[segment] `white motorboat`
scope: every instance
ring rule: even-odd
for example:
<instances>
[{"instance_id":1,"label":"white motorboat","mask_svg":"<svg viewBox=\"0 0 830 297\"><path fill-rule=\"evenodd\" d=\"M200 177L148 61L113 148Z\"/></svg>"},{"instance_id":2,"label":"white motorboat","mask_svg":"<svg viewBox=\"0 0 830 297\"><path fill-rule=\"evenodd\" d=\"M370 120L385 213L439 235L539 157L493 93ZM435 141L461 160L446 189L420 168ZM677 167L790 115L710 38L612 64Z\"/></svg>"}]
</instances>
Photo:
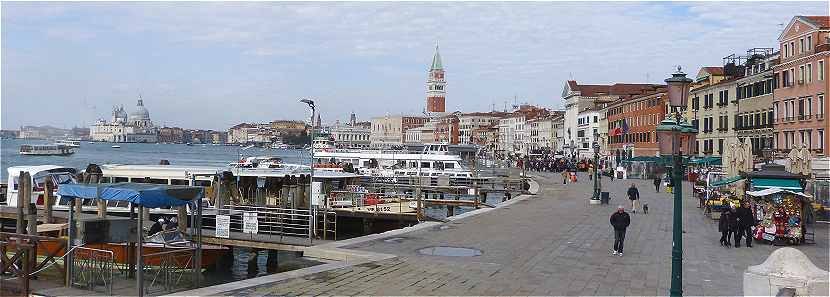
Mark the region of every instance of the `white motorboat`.
<instances>
[{"instance_id":1,"label":"white motorboat","mask_svg":"<svg viewBox=\"0 0 830 297\"><path fill-rule=\"evenodd\" d=\"M111 148L118 149L122 148L121 147L120 145L112 145Z\"/></svg>"}]
</instances>

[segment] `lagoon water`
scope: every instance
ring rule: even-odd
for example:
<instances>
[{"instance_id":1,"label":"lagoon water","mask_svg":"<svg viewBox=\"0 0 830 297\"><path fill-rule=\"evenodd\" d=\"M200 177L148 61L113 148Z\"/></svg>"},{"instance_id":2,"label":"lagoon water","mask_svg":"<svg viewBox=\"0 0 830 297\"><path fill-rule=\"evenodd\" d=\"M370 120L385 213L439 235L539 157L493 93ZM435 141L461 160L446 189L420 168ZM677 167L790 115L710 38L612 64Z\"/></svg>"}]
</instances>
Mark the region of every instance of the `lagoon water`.
<instances>
[{"instance_id":1,"label":"lagoon water","mask_svg":"<svg viewBox=\"0 0 830 297\"><path fill-rule=\"evenodd\" d=\"M162 159L166 159L173 165L224 166L237 160L241 152L245 156L258 156L269 155L281 157L286 163L305 164L309 162L307 154L304 150L274 150L254 147L240 152L241 146L210 145L158 144L130 143L119 143L120 149L112 148L113 143L96 143L82 142L80 148L76 148L76 153L69 156L26 156L18 154L19 146L25 144L48 144L52 142L44 140L4 139L0 142L0 159L2 182L6 181L8 167L28 165L56 165L72 167L83 171L89 163L100 164L134 164L151 165L158 164Z\"/></svg>"}]
</instances>

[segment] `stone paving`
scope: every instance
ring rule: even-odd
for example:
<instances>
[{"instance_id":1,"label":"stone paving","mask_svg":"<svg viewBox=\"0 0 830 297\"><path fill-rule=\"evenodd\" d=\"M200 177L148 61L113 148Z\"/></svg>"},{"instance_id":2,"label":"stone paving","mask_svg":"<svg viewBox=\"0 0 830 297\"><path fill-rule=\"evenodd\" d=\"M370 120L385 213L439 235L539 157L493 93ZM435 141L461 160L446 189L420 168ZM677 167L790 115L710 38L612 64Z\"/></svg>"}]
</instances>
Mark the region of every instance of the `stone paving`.
<instances>
[{"instance_id":1,"label":"stone paving","mask_svg":"<svg viewBox=\"0 0 830 297\"><path fill-rule=\"evenodd\" d=\"M651 181L603 179L603 189L611 192L611 206L588 205L586 200L590 194L592 183L583 175L576 184L562 185L559 174L536 174L542 190L539 194L526 200L479 215L447 223L439 227L410 232L394 240L377 240L354 245L346 248L394 254L399 258L336 269L306 276L222 293L222 295L668 295L671 268L672 196L668 193L655 193ZM703 216L695 201L687 194L684 203L684 258L683 287L685 295L742 295L742 273L748 266L762 263L775 247L756 242L753 248L726 249L718 245L717 223ZM641 202L649 204L650 214L632 213L632 223L627 232L624 257L611 256L608 251L613 243L613 235L607 219L619 203L627 206L624 192L631 183L637 184L642 196ZM795 247L807 254L818 267L828 270L828 225L817 225L816 244ZM469 247L482 251L482 255L473 257L450 257L421 255L416 250L433 246ZM688 183L683 193L691 193Z\"/></svg>"}]
</instances>

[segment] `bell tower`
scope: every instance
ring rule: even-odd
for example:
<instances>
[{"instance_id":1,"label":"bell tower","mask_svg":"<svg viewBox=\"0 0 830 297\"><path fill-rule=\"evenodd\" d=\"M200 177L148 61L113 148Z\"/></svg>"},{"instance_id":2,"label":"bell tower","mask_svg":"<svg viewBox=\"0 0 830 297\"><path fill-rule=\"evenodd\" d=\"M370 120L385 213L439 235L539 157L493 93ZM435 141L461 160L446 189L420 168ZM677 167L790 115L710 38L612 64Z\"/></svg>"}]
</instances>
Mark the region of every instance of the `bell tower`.
<instances>
[{"instance_id":1,"label":"bell tower","mask_svg":"<svg viewBox=\"0 0 830 297\"><path fill-rule=\"evenodd\" d=\"M446 92L445 88L446 84L444 71L439 50L438 44L436 44L435 51L430 69L428 74L427 85L427 100L426 111L428 114L443 113L445 112L445 96Z\"/></svg>"}]
</instances>

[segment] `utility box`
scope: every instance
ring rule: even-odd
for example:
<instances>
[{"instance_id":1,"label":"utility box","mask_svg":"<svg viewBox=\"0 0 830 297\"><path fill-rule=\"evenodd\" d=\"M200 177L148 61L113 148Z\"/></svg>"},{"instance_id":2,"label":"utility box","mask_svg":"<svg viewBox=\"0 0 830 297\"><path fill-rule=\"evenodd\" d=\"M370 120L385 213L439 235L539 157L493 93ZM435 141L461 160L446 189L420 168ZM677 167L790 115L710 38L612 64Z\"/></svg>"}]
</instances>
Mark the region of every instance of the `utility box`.
<instances>
[{"instance_id":1,"label":"utility box","mask_svg":"<svg viewBox=\"0 0 830 297\"><path fill-rule=\"evenodd\" d=\"M76 242L80 244L95 243L112 243L137 242L137 220L135 219L116 217L109 217L107 218L92 218L82 219L78 221L77 233L75 234Z\"/></svg>"}]
</instances>

